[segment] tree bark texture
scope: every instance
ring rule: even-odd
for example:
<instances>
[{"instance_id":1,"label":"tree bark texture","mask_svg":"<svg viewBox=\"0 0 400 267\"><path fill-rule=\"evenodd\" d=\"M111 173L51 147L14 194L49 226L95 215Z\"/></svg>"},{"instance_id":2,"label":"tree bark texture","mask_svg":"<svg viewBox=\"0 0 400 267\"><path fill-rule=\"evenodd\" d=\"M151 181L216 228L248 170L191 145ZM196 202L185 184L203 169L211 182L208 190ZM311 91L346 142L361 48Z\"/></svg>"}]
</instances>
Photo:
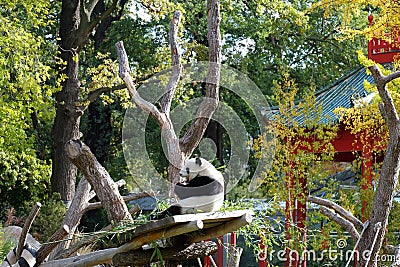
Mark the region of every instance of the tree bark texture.
<instances>
[{"instance_id":1,"label":"tree bark texture","mask_svg":"<svg viewBox=\"0 0 400 267\"><path fill-rule=\"evenodd\" d=\"M63 258L60 254L66 249L70 246L72 236L75 232L79 224L83 214L83 212L86 208L91 197L91 187L88 181L83 177L79 182L77 187L76 192L70 206L69 207L63 221L63 225L68 225L70 232L70 236L66 241L59 243L55 250L50 254L50 259L59 258Z\"/></svg>"},{"instance_id":2,"label":"tree bark texture","mask_svg":"<svg viewBox=\"0 0 400 267\"><path fill-rule=\"evenodd\" d=\"M377 266L376 260L383 243L393 199L397 184L400 166L400 123L398 115L391 96L386 87L387 83L395 79L400 77L400 72L398 71L386 76L383 75L377 66L373 66L369 68L374 78L375 82L383 103L380 108L382 115L385 119L388 126L390 136L384 160L381 169L378 186L376 190L371 213L369 219L370 225L365 231L359 243L359 249L360 253L371 252L370 260L366 257L361 256L358 266L366 267ZM374 244L375 236L376 240Z\"/></svg>"},{"instance_id":3,"label":"tree bark texture","mask_svg":"<svg viewBox=\"0 0 400 267\"><path fill-rule=\"evenodd\" d=\"M207 3L208 27L207 25L208 35L207 33L209 48L209 66L206 79L206 96L200 105L196 115L197 119L191 124L188 130L180 140L180 148L186 157L190 156L201 140L212 116L217 107L219 99L219 86L221 62L221 51L222 43L220 33L220 4L219 0L208 0Z\"/></svg>"},{"instance_id":4,"label":"tree bark texture","mask_svg":"<svg viewBox=\"0 0 400 267\"><path fill-rule=\"evenodd\" d=\"M79 139L81 134L79 131L81 117L85 108L79 103L80 83L78 75L80 53L87 41L94 28L103 20L108 17L117 6L118 1L114 0L110 3L110 7L100 14L92 15L94 8L98 4L98 0L85 1L75 0L63 0L60 18L60 35L59 48L60 56L65 65L61 64L58 67L59 77L66 77L62 83L62 89L56 95L56 114L53 125L52 132L52 169L51 184L53 192L59 192L64 201L71 201L75 192L75 183L77 171L76 167L69 161L64 149L66 142L72 139Z\"/></svg>"},{"instance_id":5,"label":"tree bark texture","mask_svg":"<svg viewBox=\"0 0 400 267\"><path fill-rule=\"evenodd\" d=\"M79 52L81 48L76 43L77 34L80 23L80 0L75 0L69 1L63 0L60 20L60 35L59 48L60 56L66 66L59 66L59 76L65 75L66 77L62 84L62 90L56 94L56 114L52 130L52 170L51 183L53 192L59 192L63 201L71 201L73 197L75 189L75 179L77 171L76 167L70 162L64 150L64 146L67 141L71 139L77 139L80 137L79 129L81 113L77 110L76 103L78 103L79 98L80 82L78 78L78 69L79 65L78 60Z\"/></svg>"},{"instance_id":6,"label":"tree bark texture","mask_svg":"<svg viewBox=\"0 0 400 267\"><path fill-rule=\"evenodd\" d=\"M116 224L124 220L133 220L123 199L118 190L118 187L112 179L109 174L103 166L101 166L89 148L89 147L79 140L71 140L66 145L66 151L69 158L78 168L89 182L96 194L99 198L107 214L107 216L110 222Z\"/></svg>"}]
</instances>

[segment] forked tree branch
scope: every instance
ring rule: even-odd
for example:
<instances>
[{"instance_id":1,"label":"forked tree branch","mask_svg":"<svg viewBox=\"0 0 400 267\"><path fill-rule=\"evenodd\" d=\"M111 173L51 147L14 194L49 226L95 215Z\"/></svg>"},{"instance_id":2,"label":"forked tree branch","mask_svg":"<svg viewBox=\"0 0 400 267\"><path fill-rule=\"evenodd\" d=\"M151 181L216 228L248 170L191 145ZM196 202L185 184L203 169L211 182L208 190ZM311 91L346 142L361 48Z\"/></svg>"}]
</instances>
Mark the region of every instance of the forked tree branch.
<instances>
[{"instance_id":1,"label":"forked tree branch","mask_svg":"<svg viewBox=\"0 0 400 267\"><path fill-rule=\"evenodd\" d=\"M219 86L221 63L221 50L220 21L220 4L219 0L208 0L207 3L208 25L207 30L208 28L209 58L209 66L206 79L206 97L200 105L196 115L196 118L190 126L188 130L180 140L180 145L182 152L186 155L190 155L197 146L203 135L213 114L217 107L219 99Z\"/></svg>"},{"instance_id":2,"label":"forked tree branch","mask_svg":"<svg viewBox=\"0 0 400 267\"><path fill-rule=\"evenodd\" d=\"M357 241L359 237L359 233L358 232L352 223L339 215L339 214L333 212L329 209L325 207L321 206L320 211L322 214L326 216L333 221L337 223L341 226L347 230L352 237L354 241Z\"/></svg>"},{"instance_id":3,"label":"forked tree branch","mask_svg":"<svg viewBox=\"0 0 400 267\"><path fill-rule=\"evenodd\" d=\"M173 15L173 19L171 20L170 27L169 37L172 65L172 71L171 76L167 85L166 84L165 92L161 101L161 112L169 114L173 97L182 73L181 57L180 50L178 42L178 32L179 24L183 15L180 11L176 11Z\"/></svg>"},{"instance_id":4,"label":"forked tree branch","mask_svg":"<svg viewBox=\"0 0 400 267\"><path fill-rule=\"evenodd\" d=\"M383 108L384 112L383 116L388 124L389 132L393 131L394 124L398 122L399 118L392 98L386 87L387 83L391 81L396 78L400 77L400 72L398 71L391 74L387 76L384 76L378 66L374 65L369 68L374 79L379 93L383 103Z\"/></svg>"},{"instance_id":5,"label":"forked tree branch","mask_svg":"<svg viewBox=\"0 0 400 267\"><path fill-rule=\"evenodd\" d=\"M125 83L132 99L142 110L151 114L157 121L161 128L166 122L166 116L160 112L155 105L142 98L137 91L134 83L132 78L130 74L129 60L122 41L120 41L115 44L119 60L119 74L122 79Z\"/></svg>"},{"instance_id":6,"label":"forked tree branch","mask_svg":"<svg viewBox=\"0 0 400 267\"><path fill-rule=\"evenodd\" d=\"M313 196L307 196L307 201L310 202L335 210L337 213L348 221L352 223L356 229L361 230L363 227L363 223L348 211L343 208L334 202L332 201Z\"/></svg>"}]
</instances>

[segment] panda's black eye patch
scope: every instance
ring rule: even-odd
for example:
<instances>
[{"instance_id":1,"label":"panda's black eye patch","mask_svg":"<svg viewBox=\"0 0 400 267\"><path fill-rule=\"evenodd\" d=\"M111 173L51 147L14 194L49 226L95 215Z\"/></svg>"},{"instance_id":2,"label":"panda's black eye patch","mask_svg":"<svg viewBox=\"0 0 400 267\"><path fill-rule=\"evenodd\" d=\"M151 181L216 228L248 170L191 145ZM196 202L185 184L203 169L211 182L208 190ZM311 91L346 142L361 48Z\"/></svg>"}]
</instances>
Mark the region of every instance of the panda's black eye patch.
<instances>
[{"instance_id":1,"label":"panda's black eye patch","mask_svg":"<svg viewBox=\"0 0 400 267\"><path fill-rule=\"evenodd\" d=\"M190 171L189 168L186 168L186 171L189 175Z\"/></svg>"}]
</instances>

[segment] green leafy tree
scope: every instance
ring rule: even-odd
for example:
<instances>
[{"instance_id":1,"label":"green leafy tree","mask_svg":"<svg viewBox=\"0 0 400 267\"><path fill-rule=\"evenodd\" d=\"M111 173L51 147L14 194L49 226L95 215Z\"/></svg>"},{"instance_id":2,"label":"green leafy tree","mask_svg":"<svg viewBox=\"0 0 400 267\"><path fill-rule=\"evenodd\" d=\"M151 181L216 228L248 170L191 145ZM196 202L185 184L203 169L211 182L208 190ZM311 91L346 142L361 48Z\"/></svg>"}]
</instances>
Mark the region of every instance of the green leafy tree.
<instances>
[{"instance_id":1,"label":"green leafy tree","mask_svg":"<svg viewBox=\"0 0 400 267\"><path fill-rule=\"evenodd\" d=\"M53 45L46 40L46 34L51 33L51 28L55 22L52 16L52 10L49 1L36 1L32 2L20 1L3 1L0 10L0 93L0 156L1 160L0 167L0 199L2 211L11 206L18 208L25 200L45 197L48 190L51 171L48 153L49 147L46 142L46 133L48 136L49 124L54 114L52 94L56 91L56 83L52 78L53 74L51 67L55 60L53 54L55 50Z\"/></svg>"}]
</instances>

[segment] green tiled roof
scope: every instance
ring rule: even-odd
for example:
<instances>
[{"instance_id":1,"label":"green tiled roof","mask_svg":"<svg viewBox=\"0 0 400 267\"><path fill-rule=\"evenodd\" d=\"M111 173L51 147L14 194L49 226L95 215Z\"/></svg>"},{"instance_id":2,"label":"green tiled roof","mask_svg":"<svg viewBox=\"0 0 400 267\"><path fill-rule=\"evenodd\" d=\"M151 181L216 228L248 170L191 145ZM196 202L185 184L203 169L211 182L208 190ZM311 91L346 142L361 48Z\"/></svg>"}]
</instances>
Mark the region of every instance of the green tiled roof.
<instances>
[{"instance_id":1,"label":"green tiled roof","mask_svg":"<svg viewBox=\"0 0 400 267\"><path fill-rule=\"evenodd\" d=\"M333 83L319 90L315 93L317 105L321 105L322 113L318 115L319 120L318 123L327 124L337 123L338 117L334 112L335 109L339 107L348 108L355 106L353 101L368 96L368 92L364 88L364 80L367 80L371 83L375 83L371 75L367 75L365 67L360 67L345 75ZM263 110L263 114L267 120L273 120L276 115L280 113L278 105L267 109ZM305 116L299 116L294 119L301 125L304 124Z\"/></svg>"}]
</instances>

